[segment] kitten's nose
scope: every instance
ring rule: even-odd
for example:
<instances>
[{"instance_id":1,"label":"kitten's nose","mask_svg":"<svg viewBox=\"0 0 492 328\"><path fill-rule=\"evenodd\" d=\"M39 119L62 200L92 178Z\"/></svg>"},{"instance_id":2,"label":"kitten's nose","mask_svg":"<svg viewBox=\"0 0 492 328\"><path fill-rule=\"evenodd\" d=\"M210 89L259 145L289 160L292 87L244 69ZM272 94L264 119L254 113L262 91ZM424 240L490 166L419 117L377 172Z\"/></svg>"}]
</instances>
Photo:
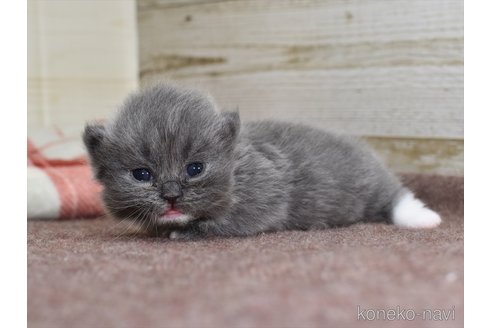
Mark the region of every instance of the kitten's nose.
<instances>
[{"instance_id":1,"label":"kitten's nose","mask_svg":"<svg viewBox=\"0 0 492 328\"><path fill-rule=\"evenodd\" d=\"M162 198L170 202L171 203L175 202L177 199L183 195L182 190L179 184L175 181L168 181L163 184L162 191Z\"/></svg>"}]
</instances>

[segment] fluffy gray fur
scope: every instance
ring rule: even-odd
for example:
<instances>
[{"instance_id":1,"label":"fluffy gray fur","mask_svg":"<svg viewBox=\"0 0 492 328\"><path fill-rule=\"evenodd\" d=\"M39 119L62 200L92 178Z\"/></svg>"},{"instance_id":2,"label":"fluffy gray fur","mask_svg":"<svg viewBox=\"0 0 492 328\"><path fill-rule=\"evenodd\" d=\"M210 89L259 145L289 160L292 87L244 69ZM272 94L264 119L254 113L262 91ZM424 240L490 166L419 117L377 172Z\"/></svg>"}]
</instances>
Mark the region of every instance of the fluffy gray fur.
<instances>
[{"instance_id":1,"label":"fluffy gray fur","mask_svg":"<svg viewBox=\"0 0 492 328\"><path fill-rule=\"evenodd\" d=\"M218 112L212 99L196 91L165 84L160 84L130 96L115 118L105 125L95 124L86 126L83 138L89 153L95 176L103 185L103 202L114 217L137 222L148 231L183 239L188 239L211 236L246 236L266 232L294 229L316 229L349 224L361 221L390 221L392 207L404 189L398 179L388 171L369 149L358 140L298 124L267 121L241 124L238 112ZM162 196L167 181L177 181L183 194L175 203L176 208L191 218L185 222L158 222L158 218L170 205ZM154 178L148 182L137 181L130 172L137 168L149 168ZM205 166L203 173L191 178L186 175L186 164L201 161Z\"/></svg>"}]
</instances>

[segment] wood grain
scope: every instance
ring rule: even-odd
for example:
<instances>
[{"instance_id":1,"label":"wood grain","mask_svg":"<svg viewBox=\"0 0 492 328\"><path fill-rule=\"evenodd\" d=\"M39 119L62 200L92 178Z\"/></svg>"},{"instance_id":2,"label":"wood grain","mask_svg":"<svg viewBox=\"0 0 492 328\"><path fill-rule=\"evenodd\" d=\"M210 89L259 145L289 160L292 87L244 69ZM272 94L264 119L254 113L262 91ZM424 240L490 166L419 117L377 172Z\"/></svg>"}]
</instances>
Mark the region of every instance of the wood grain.
<instances>
[{"instance_id":1,"label":"wood grain","mask_svg":"<svg viewBox=\"0 0 492 328\"><path fill-rule=\"evenodd\" d=\"M464 149L464 145L463 140L439 139L398 138L366 137L365 139L370 146L381 158L387 165L391 169L396 172L409 172L432 173L454 175L463 175Z\"/></svg>"},{"instance_id":2,"label":"wood grain","mask_svg":"<svg viewBox=\"0 0 492 328\"><path fill-rule=\"evenodd\" d=\"M116 1L109 0L91 1L80 0L54 1L28 0L28 127L31 131L44 126L57 125L72 125L82 128L86 121L108 116L123 100L126 95L137 87L138 79L137 68L136 9L134 0Z\"/></svg>"},{"instance_id":3,"label":"wood grain","mask_svg":"<svg viewBox=\"0 0 492 328\"><path fill-rule=\"evenodd\" d=\"M460 138L463 133L463 37L462 3L458 1L279 1L190 1L182 2L140 0L138 5L140 48L140 75L144 84L156 79L167 78L202 87L213 93L223 107L238 107L246 119L281 117L289 120L298 119L360 135Z\"/></svg>"},{"instance_id":4,"label":"wood grain","mask_svg":"<svg viewBox=\"0 0 492 328\"><path fill-rule=\"evenodd\" d=\"M317 0L265 1L255 0L215 1L189 0L183 1L138 0L138 9L140 78L143 85L162 79L169 79L204 89L213 94L222 109L239 109L243 120L274 119L305 122L319 127L371 138L371 143L396 169L432 172L463 172L463 2L458 0L435 0L395 1Z\"/></svg>"}]
</instances>

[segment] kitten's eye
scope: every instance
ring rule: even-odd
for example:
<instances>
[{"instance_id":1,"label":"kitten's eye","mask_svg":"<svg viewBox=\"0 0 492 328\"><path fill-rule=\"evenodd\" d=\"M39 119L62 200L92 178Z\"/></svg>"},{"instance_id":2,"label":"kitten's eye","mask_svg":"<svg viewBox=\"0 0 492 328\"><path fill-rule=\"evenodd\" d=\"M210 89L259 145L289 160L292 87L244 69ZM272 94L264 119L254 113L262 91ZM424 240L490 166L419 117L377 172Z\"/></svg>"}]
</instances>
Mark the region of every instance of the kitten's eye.
<instances>
[{"instance_id":1,"label":"kitten's eye","mask_svg":"<svg viewBox=\"0 0 492 328\"><path fill-rule=\"evenodd\" d=\"M196 163L192 163L187 166L187 174L191 177L198 175L203 171L203 164L198 162L194 162Z\"/></svg>"},{"instance_id":2,"label":"kitten's eye","mask_svg":"<svg viewBox=\"0 0 492 328\"><path fill-rule=\"evenodd\" d=\"M138 169L132 170L132 173L135 179L139 181L150 181L152 177L152 176L149 170L144 168L140 168Z\"/></svg>"}]
</instances>

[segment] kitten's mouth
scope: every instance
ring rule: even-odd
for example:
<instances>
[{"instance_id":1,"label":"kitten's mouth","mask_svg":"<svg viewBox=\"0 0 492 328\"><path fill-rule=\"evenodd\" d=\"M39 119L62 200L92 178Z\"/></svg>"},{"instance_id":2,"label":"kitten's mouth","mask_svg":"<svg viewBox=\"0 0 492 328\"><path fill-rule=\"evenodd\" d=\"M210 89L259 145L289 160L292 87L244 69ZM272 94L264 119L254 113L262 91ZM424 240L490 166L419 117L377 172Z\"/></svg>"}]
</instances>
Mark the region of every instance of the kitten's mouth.
<instances>
[{"instance_id":1,"label":"kitten's mouth","mask_svg":"<svg viewBox=\"0 0 492 328\"><path fill-rule=\"evenodd\" d=\"M190 216L173 207L169 208L163 212L161 214L156 221L160 224L177 223L185 223L191 220Z\"/></svg>"},{"instance_id":2,"label":"kitten's mouth","mask_svg":"<svg viewBox=\"0 0 492 328\"><path fill-rule=\"evenodd\" d=\"M176 217L183 216L184 214L180 211L176 209L172 208L168 209L161 214L161 217L165 218L172 219Z\"/></svg>"}]
</instances>

